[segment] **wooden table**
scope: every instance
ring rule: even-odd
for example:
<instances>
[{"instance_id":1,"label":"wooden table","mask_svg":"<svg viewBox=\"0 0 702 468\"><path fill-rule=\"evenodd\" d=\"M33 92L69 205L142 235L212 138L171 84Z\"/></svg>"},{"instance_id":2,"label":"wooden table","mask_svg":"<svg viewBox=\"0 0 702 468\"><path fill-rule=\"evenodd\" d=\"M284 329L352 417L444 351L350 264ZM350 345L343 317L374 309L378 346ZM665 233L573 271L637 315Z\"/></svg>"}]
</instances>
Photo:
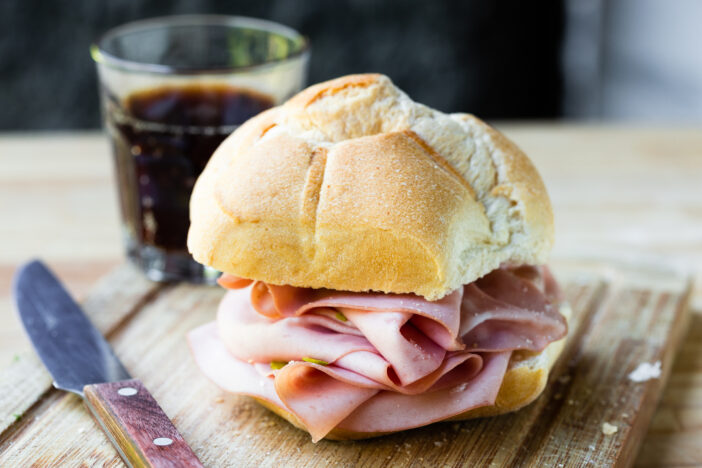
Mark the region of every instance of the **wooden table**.
<instances>
[{"instance_id":1,"label":"wooden table","mask_svg":"<svg viewBox=\"0 0 702 468\"><path fill-rule=\"evenodd\" d=\"M557 240L553 255L560 258L591 257L670 266L691 272L694 276L691 326L637 462L637 466L702 466L702 130L691 129L549 124L506 124L498 126L530 155L545 180L555 208ZM56 270L76 296L81 297L99 277L123 261L111 162L107 142L101 133L20 134L0 135L0 278L0 367L29 347L14 313L9 294L11 275L18 264L32 257L42 257Z\"/></svg>"}]
</instances>

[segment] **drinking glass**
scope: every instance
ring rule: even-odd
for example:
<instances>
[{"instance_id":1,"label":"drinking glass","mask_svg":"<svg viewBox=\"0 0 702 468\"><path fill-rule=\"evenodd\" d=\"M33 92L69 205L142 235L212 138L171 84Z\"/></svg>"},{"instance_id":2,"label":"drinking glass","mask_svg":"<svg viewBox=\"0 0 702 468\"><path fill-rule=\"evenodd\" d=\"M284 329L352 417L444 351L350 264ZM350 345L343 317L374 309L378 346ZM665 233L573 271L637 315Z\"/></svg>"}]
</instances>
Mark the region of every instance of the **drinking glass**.
<instances>
[{"instance_id":1,"label":"drinking glass","mask_svg":"<svg viewBox=\"0 0 702 468\"><path fill-rule=\"evenodd\" d=\"M188 15L157 18L130 23L110 30L90 48L98 70L103 119L113 150L124 241L127 257L139 266L150 279L158 281L182 280L199 283L212 283L219 273L195 262L187 252L186 241L189 224L189 198L196 179L219 144L242 123L259 112L282 102L302 88L305 82L309 51L307 39L292 29L273 22L250 18L213 15Z\"/></svg>"}]
</instances>

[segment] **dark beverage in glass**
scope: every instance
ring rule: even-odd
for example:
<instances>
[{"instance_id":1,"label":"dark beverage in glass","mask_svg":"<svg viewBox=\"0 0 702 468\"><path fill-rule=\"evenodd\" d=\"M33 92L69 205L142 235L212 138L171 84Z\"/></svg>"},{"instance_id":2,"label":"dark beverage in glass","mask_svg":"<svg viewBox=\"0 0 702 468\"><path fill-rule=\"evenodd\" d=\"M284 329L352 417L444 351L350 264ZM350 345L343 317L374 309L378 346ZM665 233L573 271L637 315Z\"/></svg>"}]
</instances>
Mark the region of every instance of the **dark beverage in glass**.
<instances>
[{"instance_id":1,"label":"dark beverage in glass","mask_svg":"<svg viewBox=\"0 0 702 468\"><path fill-rule=\"evenodd\" d=\"M205 86L190 85L181 87L164 87L135 93L127 97L124 103L114 102L109 105L109 111L106 115L106 125L112 138L122 219L128 234L127 255L145 257L147 262L156 262L162 251L169 256L165 261L176 262L182 265L164 265L168 270L189 268L189 256L185 248L189 223L189 198L195 181L218 146L237 126L258 113L273 106L273 100L268 96L248 90L213 85ZM196 271L200 268L193 264Z\"/></svg>"},{"instance_id":2,"label":"dark beverage in glass","mask_svg":"<svg viewBox=\"0 0 702 468\"><path fill-rule=\"evenodd\" d=\"M183 16L144 21L123 26L107 33L92 50L100 75L104 119L112 143L127 256L138 265L154 280L188 280L194 282L212 282L218 273L196 263L187 252L186 243L189 220L189 198L194 184L215 149L239 125L260 112L279 103L302 88L307 62L306 41L294 31L274 23L250 19L214 16Z\"/></svg>"}]
</instances>

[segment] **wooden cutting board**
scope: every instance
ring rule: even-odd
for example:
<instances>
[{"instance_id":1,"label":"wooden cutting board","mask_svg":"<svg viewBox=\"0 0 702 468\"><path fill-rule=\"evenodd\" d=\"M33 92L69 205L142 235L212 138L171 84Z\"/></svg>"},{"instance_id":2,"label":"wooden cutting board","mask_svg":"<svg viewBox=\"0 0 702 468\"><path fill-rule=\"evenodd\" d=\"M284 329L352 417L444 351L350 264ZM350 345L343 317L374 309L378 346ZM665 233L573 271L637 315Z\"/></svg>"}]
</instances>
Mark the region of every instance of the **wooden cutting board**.
<instances>
[{"instance_id":1,"label":"wooden cutting board","mask_svg":"<svg viewBox=\"0 0 702 468\"><path fill-rule=\"evenodd\" d=\"M428 466L629 466L633 461L671 369L672 361L686 326L686 313L690 287L687 277L655 266L617 264L582 260L556 262L554 268L573 309L569 340L542 396L529 406L516 413L493 418L455 423L444 423L368 441L311 443L308 435L244 397L225 395L199 373L189 354L183 335L200 324L211 321L223 291L216 288L152 284L130 266L122 266L100 280L83 305L98 328L106 334L132 375L142 379L206 466ZM51 379L33 353L20 354L0 372L0 466L122 466L122 462L77 397L51 388ZM639 364L661 361L661 377L637 384L627 377ZM618 432L608 435L602 431L604 422L616 426Z\"/></svg>"}]
</instances>

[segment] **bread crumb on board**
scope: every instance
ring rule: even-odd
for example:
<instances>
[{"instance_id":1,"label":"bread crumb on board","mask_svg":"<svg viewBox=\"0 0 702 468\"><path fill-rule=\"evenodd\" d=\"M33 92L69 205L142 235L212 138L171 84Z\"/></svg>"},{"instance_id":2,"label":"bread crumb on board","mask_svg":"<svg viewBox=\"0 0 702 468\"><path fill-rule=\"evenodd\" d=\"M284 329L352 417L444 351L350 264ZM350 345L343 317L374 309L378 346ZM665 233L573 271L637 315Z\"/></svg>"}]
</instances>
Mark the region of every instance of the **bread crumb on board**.
<instances>
[{"instance_id":1,"label":"bread crumb on board","mask_svg":"<svg viewBox=\"0 0 702 468\"><path fill-rule=\"evenodd\" d=\"M637 382L644 382L652 379L656 379L660 377L661 373L661 361L657 361L653 364L645 362L638 365L638 366L635 370L628 374L629 381Z\"/></svg>"},{"instance_id":2,"label":"bread crumb on board","mask_svg":"<svg viewBox=\"0 0 702 468\"><path fill-rule=\"evenodd\" d=\"M615 425L613 425L608 422L604 422L602 425L602 433L605 435L611 435L615 434L618 430L618 427Z\"/></svg>"}]
</instances>

